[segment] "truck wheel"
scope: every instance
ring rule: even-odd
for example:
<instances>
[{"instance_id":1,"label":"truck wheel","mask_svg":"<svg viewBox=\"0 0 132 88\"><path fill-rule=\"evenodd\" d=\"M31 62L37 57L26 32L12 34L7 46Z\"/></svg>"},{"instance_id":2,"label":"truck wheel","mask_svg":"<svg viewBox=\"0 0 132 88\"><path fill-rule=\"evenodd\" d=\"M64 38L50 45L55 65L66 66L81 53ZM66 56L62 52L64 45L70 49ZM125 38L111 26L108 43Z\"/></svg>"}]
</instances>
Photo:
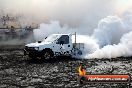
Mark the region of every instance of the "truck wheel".
<instances>
[{"instance_id":1,"label":"truck wheel","mask_svg":"<svg viewBox=\"0 0 132 88\"><path fill-rule=\"evenodd\" d=\"M35 55L29 54L28 56L32 59L36 59L37 57Z\"/></svg>"},{"instance_id":2,"label":"truck wheel","mask_svg":"<svg viewBox=\"0 0 132 88\"><path fill-rule=\"evenodd\" d=\"M45 50L43 53L43 58L47 60L48 60L53 57L53 52L50 50Z\"/></svg>"},{"instance_id":3,"label":"truck wheel","mask_svg":"<svg viewBox=\"0 0 132 88\"><path fill-rule=\"evenodd\" d=\"M78 50L78 55L82 55L82 51L80 50Z\"/></svg>"}]
</instances>

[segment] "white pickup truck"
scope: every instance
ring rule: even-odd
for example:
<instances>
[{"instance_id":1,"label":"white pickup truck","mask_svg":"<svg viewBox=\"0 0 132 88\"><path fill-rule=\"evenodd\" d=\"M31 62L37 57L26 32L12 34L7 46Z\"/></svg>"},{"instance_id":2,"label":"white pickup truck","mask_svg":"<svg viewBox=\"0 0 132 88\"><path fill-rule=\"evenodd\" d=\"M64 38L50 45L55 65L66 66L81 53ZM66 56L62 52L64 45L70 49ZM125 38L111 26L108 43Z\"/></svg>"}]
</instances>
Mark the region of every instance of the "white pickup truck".
<instances>
[{"instance_id":1,"label":"white pickup truck","mask_svg":"<svg viewBox=\"0 0 132 88\"><path fill-rule=\"evenodd\" d=\"M42 41L39 41L35 43L32 43L25 45L24 54L27 55L32 58L36 58L38 57L46 59L50 59L54 57L61 56L68 56L75 57L77 56L78 58L78 55L82 55L84 53L82 52L84 48L84 43L79 43L75 42L77 41L76 37L76 33L74 34L53 34L48 37Z\"/></svg>"}]
</instances>

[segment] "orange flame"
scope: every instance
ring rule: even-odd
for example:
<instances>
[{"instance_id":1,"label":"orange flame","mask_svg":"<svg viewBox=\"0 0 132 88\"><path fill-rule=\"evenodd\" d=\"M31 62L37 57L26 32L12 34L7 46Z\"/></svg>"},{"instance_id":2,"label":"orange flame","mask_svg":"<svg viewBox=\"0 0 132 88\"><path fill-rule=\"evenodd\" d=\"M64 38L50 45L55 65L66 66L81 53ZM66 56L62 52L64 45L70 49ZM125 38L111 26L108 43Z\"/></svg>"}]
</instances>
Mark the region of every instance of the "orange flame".
<instances>
[{"instance_id":1,"label":"orange flame","mask_svg":"<svg viewBox=\"0 0 132 88\"><path fill-rule=\"evenodd\" d=\"M82 68L82 66L79 66L78 72L79 70L79 76L84 76L86 73L85 69Z\"/></svg>"}]
</instances>

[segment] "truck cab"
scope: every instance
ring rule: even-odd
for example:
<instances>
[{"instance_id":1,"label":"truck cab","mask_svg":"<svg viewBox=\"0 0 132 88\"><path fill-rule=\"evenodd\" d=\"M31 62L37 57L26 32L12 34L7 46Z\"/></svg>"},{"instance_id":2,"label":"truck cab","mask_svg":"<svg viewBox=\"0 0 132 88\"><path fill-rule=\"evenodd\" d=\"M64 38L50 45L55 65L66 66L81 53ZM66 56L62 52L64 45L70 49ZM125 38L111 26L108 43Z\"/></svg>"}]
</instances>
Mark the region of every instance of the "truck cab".
<instances>
[{"instance_id":1,"label":"truck cab","mask_svg":"<svg viewBox=\"0 0 132 88\"><path fill-rule=\"evenodd\" d=\"M53 57L62 55L66 55L70 56L72 52L73 47L72 40L72 34L53 34L47 37L47 38L40 42L41 41L34 43L32 43L25 45L24 54L27 55L32 58L40 57L45 59L49 59Z\"/></svg>"}]
</instances>

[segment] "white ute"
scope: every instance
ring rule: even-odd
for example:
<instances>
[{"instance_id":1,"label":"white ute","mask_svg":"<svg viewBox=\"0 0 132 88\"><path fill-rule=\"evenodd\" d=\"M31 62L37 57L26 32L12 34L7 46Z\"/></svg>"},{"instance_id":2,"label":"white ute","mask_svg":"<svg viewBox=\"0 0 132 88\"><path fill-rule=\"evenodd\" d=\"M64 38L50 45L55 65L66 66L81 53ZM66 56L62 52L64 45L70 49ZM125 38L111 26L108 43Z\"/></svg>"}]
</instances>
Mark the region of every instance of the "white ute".
<instances>
[{"instance_id":1,"label":"white ute","mask_svg":"<svg viewBox=\"0 0 132 88\"><path fill-rule=\"evenodd\" d=\"M66 56L77 57L75 56L79 57L76 55L82 55L82 52L84 48L84 43L77 43L76 40L76 33L74 34L53 34L48 37L42 41L39 41L35 43L32 43L25 45L24 54L30 56L28 57L35 58L39 57L41 58L48 59L59 56Z\"/></svg>"}]
</instances>

